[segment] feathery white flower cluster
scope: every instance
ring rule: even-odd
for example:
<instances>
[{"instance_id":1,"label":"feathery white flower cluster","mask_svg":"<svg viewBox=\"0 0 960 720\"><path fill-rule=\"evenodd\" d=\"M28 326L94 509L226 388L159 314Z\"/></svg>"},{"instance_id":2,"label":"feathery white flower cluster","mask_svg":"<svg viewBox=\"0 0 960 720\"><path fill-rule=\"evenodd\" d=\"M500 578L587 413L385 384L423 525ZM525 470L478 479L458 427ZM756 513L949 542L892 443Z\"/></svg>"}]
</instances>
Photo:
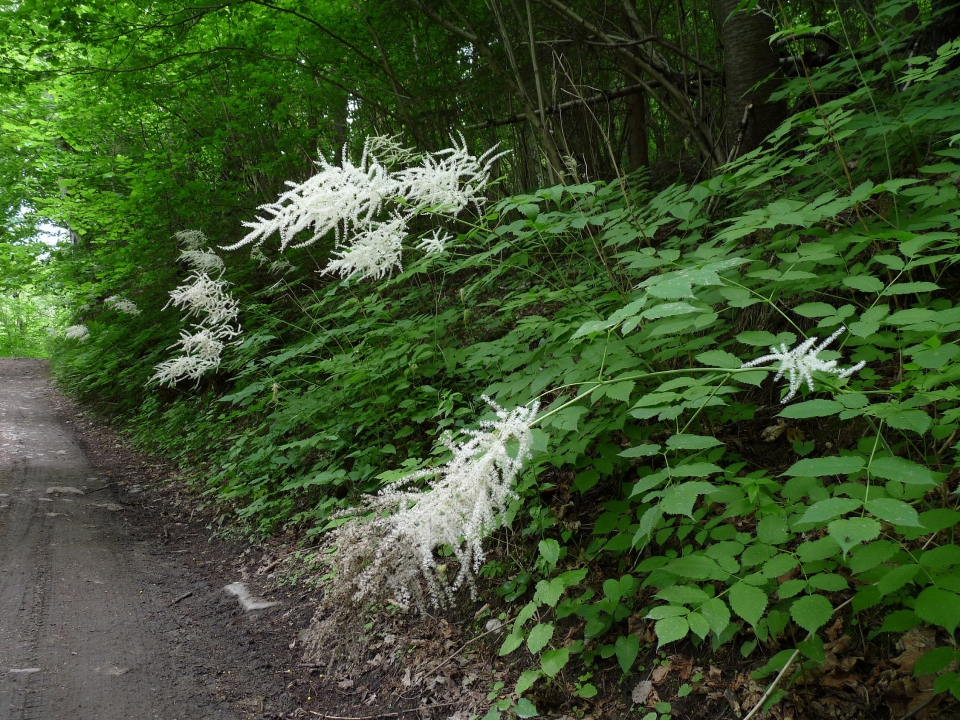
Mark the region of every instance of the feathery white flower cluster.
<instances>
[{"instance_id":1,"label":"feathery white flower cluster","mask_svg":"<svg viewBox=\"0 0 960 720\"><path fill-rule=\"evenodd\" d=\"M204 245L208 243L208 239L202 231L196 230L184 230L174 233L174 239L186 250L199 250Z\"/></svg>"},{"instance_id":2,"label":"feathery white flower cluster","mask_svg":"<svg viewBox=\"0 0 960 720\"><path fill-rule=\"evenodd\" d=\"M866 362L862 361L846 369L837 368L837 360L826 361L819 358L819 353L827 347L847 329L843 325L817 346L817 337L810 337L791 351L784 342L779 347L771 346L769 354L748 362L743 363L742 368L756 367L775 361L779 362L779 369L774 378L775 382L786 375L790 390L781 402L786 403L795 397L801 386L805 381L810 391L814 391L813 373L817 371L835 375L839 378L847 378L864 367Z\"/></svg>"},{"instance_id":3,"label":"feathery white flower cluster","mask_svg":"<svg viewBox=\"0 0 960 720\"><path fill-rule=\"evenodd\" d=\"M85 324L79 324L67 327L64 333L64 337L69 340L75 340L81 343L86 341L90 335L89 330Z\"/></svg>"},{"instance_id":4,"label":"feathery white flower cluster","mask_svg":"<svg viewBox=\"0 0 960 720\"><path fill-rule=\"evenodd\" d=\"M322 159L317 163L321 171L302 184L286 183L291 187L274 202L259 207L265 213L253 222L242 223L251 230L242 240L223 249L234 250L251 243L257 248L275 232L280 235L280 249L310 245L332 232L335 236L338 251L323 273L336 273L345 278L357 274L361 279L382 277L401 265L402 241L407 234L408 223L417 214L457 214L471 204L478 207L482 204L491 166L503 153L496 153L496 146L478 157L468 153L466 142L461 135L459 146L455 140L450 148L423 157L400 146L393 137L368 137L359 164L353 164L346 155L346 147L339 166ZM420 244L429 252L442 252L445 246L436 235ZM416 160L422 163L393 172L387 166L397 162L409 163ZM295 242L296 236L303 231L311 231L310 237ZM389 209L389 218L384 220L381 213Z\"/></svg>"},{"instance_id":5,"label":"feathery white flower cluster","mask_svg":"<svg viewBox=\"0 0 960 720\"><path fill-rule=\"evenodd\" d=\"M123 314L134 315L139 315L141 312L135 303L118 295L114 295L104 299L104 304L116 311Z\"/></svg>"},{"instance_id":6,"label":"feathery white flower cluster","mask_svg":"<svg viewBox=\"0 0 960 720\"><path fill-rule=\"evenodd\" d=\"M206 273L217 272L222 272L224 269L224 262L217 254L210 250L192 250L188 249L181 252L178 259L187 263L193 271Z\"/></svg>"},{"instance_id":7,"label":"feathery white flower cluster","mask_svg":"<svg viewBox=\"0 0 960 720\"><path fill-rule=\"evenodd\" d=\"M355 520L340 526L335 532L332 541L337 547L338 570L344 583L353 590L355 600L384 593L406 603L422 595L418 592L420 576L426 580L432 602L439 606L452 599L455 591L465 584L473 588L473 580L485 559L482 543L486 535L497 528L510 500L516 497L514 490L515 479L531 453L532 438L531 427L539 408L538 404L506 411L484 395L484 400L494 409L498 420L480 422L479 430L465 430L466 439L456 442L448 436L444 441L453 455L451 460L439 468L416 472L388 486L367 503L350 513L358 517L372 513L373 520ZM435 552L444 547L451 549L457 565L456 574L448 573L446 564L438 562ZM428 477L437 478L426 491L407 489L411 482Z\"/></svg>"},{"instance_id":8,"label":"feathery white flower cluster","mask_svg":"<svg viewBox=\"0 0 960 720\"><path fill-rule=\"evenodd\" d=\"M225 268L222 261L213 251L201 249L200 244L207 239L198 231L182 231L175 236L187 247L179 256L193 267L186 283L169 292L170 298L168 304L181 309L184 319L197 318L193 332L181 331L181 339L168 349L180 349L182 354L157 365L150 382L172 385L183 379L199 380L204 374L219 367L222 352L228 342L240 333L240 326L236 323L240 307L229 291L229 283L219 277L210 277L208 270L218 270L221 274Z\"/></svg>"}]
</instances>

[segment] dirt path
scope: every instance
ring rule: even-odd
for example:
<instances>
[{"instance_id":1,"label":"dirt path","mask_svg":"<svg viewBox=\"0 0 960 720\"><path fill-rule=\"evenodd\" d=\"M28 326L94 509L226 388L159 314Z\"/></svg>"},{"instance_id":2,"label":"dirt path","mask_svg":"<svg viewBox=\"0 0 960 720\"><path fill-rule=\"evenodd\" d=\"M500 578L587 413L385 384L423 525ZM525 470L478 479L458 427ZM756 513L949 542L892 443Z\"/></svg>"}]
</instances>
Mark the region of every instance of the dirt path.
<instances>
[{"instance_id":1,"label":"dirt path","mask_svg":"<svg viewBox=\"0 0 960 720\"><path fill-rule=\"evenodd\" d=\"M294 622L251 620L221 593L222 579L202 572L204 548L187 545L175 550L130 521L137 509L91 465L70 429L55 415L55 398L43 362L0 359L0 720L113 720L160 717L164 720L302 717L301 711L287 715L296 705L295 699L282 691L291 671L277 665L275 643L264 651L256 646L258 638L272 639L278 624L295 637Z\"/></svg>"}]
</instances>

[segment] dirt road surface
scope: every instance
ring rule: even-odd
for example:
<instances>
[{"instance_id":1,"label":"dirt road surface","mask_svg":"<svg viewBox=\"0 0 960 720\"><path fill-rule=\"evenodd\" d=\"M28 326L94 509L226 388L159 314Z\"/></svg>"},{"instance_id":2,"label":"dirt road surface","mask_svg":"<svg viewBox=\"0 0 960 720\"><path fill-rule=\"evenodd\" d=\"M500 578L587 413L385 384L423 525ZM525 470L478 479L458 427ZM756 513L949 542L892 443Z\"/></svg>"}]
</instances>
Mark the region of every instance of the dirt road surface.
<instances>
[{"instance_id":1,"label":"dirt road surface","mask_svg":"<svg viewBox=\"0 0 960 720\"><path fill-rule=\"evenodd\" d=\"M0 359L0 720L122 720L153 718L191 720L303 716L286 713L297 704L284 690L286 670L256 646L260 622L246 617L221 591L221 579L202 575L195 546L174 550L130 521L136 510L88 460L71 430L56 413L57 396L51 387L45 365L37 361ZM296 653L291 653L290 664L296 666Z\"/></svg>"}]
</instances>

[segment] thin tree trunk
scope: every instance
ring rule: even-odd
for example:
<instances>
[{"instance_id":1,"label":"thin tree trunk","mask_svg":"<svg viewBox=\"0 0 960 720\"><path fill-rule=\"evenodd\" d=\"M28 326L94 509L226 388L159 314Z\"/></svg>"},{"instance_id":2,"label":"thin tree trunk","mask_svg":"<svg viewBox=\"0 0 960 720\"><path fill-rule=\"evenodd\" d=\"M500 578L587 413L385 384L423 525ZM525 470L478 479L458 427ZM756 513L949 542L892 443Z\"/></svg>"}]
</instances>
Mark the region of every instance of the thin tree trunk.
<instances>
[{"instance_id":1,"label":"thin tree trunk","mask_svg":"<svg viewBox=\"0 0 960 720\"><path fill-rule=\"evenodd\" d=\"M626 120L627 128L627 150L629 167L630 171L649 166L649 156L647 118L647 98L644 90L638 92L627 96L626 102L627 110Z\"/></svg>"}]
</instances>

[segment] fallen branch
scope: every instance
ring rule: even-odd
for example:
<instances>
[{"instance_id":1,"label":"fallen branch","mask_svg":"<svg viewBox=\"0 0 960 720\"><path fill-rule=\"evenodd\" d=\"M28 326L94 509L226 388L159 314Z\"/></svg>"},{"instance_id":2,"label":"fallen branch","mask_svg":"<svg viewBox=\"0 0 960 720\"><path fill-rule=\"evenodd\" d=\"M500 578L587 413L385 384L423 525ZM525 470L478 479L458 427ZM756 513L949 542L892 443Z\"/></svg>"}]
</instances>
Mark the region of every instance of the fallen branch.
<instances>
[{"instance_id":1,"label":"fallen branch","mask_svg":"<svg viewBox=\"0 0 960 720\"><path fill-rule=\"evenodd\" d=\"M633 85L622 88L607 91L585 98L579 98L554 105L543 110L546 115L554 114L580 106L595 104L613 100L643 91L646 88L642 85ZM468 127L468 129L487 129L526 121L528 117L524 114L517 114L507 118L491 119ZM538 109L535 114L541 115Z\"/></svg>"},{"instance_id":2,"label":"fallen branch","mask_svg":"<svg viewBox=\"0 0 960 720\"><path fill-rule=\"evenodd\" d=\"M184 600L190 597L194 594L193 591L188 591L175 599L170 603L170 607L171 606L175 605Z\"/></svg>"}]
</instances>

